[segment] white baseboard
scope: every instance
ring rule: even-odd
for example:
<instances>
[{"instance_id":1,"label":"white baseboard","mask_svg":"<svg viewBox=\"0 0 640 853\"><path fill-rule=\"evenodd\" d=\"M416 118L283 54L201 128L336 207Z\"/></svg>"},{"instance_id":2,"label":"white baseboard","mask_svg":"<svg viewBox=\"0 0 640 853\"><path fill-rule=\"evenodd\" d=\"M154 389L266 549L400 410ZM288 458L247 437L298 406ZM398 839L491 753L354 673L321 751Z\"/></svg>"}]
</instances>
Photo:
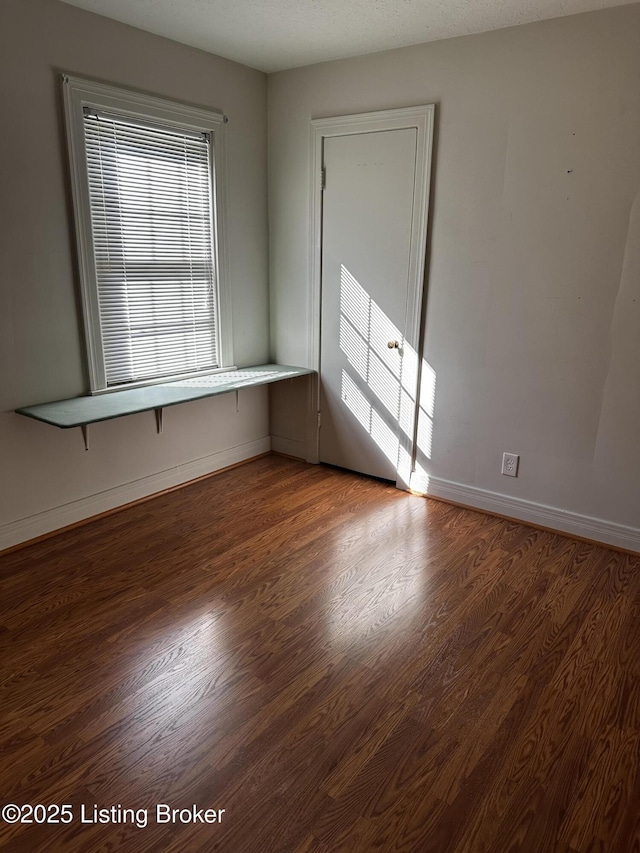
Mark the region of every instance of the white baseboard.
<instances>
[{"instance_id":1,"label":"white baseboard","mask_svg":"<svg viewBox=\"0 0 640 853\"><path fill-rule=\"evenodd\" d=\"M284 438L277 436L271 436L271 449L275 452L305 460L307 452L307 445L305 441Z\"/></svg>"},{"instance_id":2,"label":"white baseboard","mask_svg":"<svg viewBox=\"0 0 640 853\"><path fill-rule=\"evenodd\" d=\"M640 529L611 522L502 494L437 478L429 478L428 496L439 497L450 501L537 525L636 552L640 552Z\"/></svg>"},{"instance_id":3,"label":"white baseboard","mask_svg":"<svg viewBox=\"0 0 640 853\"><path fill-rule=\"evenodd\" d=\"M0 551L126 504L190 481L270 451L271 439L267 436L260 439L220 451L157 473L9 523L0 527Z\"/></svg>"}]
</instances>

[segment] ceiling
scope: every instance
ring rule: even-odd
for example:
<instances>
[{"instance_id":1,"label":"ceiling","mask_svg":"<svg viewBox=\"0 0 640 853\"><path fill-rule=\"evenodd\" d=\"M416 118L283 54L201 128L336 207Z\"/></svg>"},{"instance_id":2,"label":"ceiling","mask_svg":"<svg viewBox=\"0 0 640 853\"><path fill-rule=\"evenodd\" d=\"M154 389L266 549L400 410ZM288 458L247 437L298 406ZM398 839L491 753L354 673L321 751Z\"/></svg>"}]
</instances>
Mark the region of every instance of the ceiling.
<instances>
[{"instance_id":1,"label":"ceiling","mask_svg":"<svg viewBox=\"0 0 640 853\"><path fill-rule=\"evenodd\" d=\"M319 62L495 29L630 3L638 0L62 0L67 3L242 63L266 72L272 72Z\"/></svg>"}]
</instances>

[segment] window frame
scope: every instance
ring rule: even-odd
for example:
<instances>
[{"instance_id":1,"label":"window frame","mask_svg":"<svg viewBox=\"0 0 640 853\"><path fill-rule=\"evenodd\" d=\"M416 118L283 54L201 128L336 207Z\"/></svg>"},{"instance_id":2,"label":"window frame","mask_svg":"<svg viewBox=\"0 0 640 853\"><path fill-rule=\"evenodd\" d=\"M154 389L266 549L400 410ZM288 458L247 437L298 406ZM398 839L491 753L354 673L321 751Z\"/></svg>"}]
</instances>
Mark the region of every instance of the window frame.
<instances>
[{"instance_id":1,"label":"window frame","mask_svg":"<svg viewBox=\"0 0 640 853\"><path fill-rule=\"evenodd\" d=\"M220 113L113 86L62 74L70 169L84 326L91 394L109 393L132 388L164 383L234 369L233 359L231 299L228 271L226 188L226 117ZM134 120L150 121L191 131L210 133L211 142L212 247L215 269L216 319L219 367L206 371L161 377L107 387L98 299L97 279L94 253L84 128L84 107L129 116Z\"/></svg>"}]
</instances>

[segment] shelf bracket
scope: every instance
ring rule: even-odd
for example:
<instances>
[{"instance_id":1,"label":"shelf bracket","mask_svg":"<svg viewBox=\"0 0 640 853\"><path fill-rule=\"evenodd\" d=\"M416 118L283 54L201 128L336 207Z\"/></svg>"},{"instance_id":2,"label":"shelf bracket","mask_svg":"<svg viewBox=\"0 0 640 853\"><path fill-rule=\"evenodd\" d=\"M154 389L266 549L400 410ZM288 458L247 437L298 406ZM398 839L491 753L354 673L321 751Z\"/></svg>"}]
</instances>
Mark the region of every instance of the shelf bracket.
<instances>
[{"instance_id":1,"label":"shelf bracket","mask_svg":"<svg viewBox=\"0 0 640 853\"><path fill-rule=\"evenodd\" d=\"M155 408L155 414L157 434L161 434L163 431L163 408Z\"/></svg>"},{"instance_id":2,"label":"shelf bracket","mask_svg":"<svg viewBox=\"0 0 640 853\"><path fill-rule=\"evenodd\" d=\"M88 424L82 424L81 429L85 447L85 451L89 451L89 441Z\"/></svg>"}]
</instances>

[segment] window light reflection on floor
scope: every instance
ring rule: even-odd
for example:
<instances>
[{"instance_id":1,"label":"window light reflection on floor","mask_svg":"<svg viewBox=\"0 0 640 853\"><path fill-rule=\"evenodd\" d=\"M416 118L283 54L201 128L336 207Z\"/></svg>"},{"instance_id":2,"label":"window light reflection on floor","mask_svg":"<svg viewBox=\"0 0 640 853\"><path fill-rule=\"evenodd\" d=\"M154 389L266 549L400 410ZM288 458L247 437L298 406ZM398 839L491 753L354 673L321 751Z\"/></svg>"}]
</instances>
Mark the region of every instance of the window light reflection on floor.
<instances>
[{"instance_id":1,"label":"window light reflection on floor","mask_svg":"<svg viewBox=\"0 0 640 853\"><path fill-rule=\"evenodd\" d=\"M326 586L322 608L327 632L334 647L345 648L367 642L377 634L410 637L423 620L422 603L428 594L432 576L414 561L408 560L408 555L418 552L423 556L429 551L427 527L407 527L405 510L397 501L363 510L353 527L347 524L334 533L335 547L335 559L332 565L333 579L331 584ZM352 557L352 539L355 535L360 542L365 539L373 556L365 577L354 565Z\"/></svg>"},{"instance_id":2,"label":"window light reflection on floor","mask_svg":"<svg viewBox=\"0 0 640 853\"><path fill-rule=\"evenodd\" d=\"M232 652L227 648L226 637L229 632L228 618L221 610L217 612L205 611L189 619L175 622L161 626L158 634L150 638L142 637L139 654L132 663L132 673L156 670L157 674L139 694L143 697L154 694L158 714L166 714L169 718L177 706L183 708L191 693L196 700L203 689L200 677L203 671L209 671L212 678L223 683L226 679L226 673L232 671ZM158 658L157 651L158 647L166 647L169 642L175 650L174 660L167 667L166 654ZM215 703L211 703L208 712L213 724L216 710ZM136 635L136 627L132 625L128 632L132 641Z\"/></svg>"}]
</instances>

